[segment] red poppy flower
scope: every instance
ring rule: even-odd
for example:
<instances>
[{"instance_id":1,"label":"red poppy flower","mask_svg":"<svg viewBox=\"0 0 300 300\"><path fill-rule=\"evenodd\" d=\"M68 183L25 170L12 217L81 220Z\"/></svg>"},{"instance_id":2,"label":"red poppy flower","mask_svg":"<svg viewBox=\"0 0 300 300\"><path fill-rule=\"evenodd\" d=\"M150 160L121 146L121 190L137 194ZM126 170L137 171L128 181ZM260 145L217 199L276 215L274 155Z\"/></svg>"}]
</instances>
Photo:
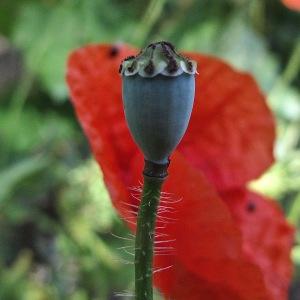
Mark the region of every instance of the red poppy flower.
<instances>
[{"instance_id":1,"label":"red poppy flower","mask_svg":"<svg viewBox=\"0 0 300 300\"><path fill-rule=\"evenodd\" d=\"M216 58L193 53L185 54L199 63L199 74L196 78L196 96L194 109L188 130L178 149L171 158L170 174L165 186L158 214L155 259L155 273L154 278L155 284L167 299L183 300L187 299L226 300L280 300L287 299L287 290L291 278L292 266L289 255L293 239L293 230L286 222L282 213L274 202L246 190L245 186L248 181L260 175L273 162L274 121L263 96L251 76L233 70L230 66ZM135 50L127 46L92 45L77 50L71 54L68 64L67 80L70 87L71 97L79 120L90 143L93 152L103 172L105 182L114 204L120 215L128 220L128 225L134 230L133 222L139 200L128 188L137 185L142 178L143 159L128 131L124 116L121 97L121 79L118 73L119 64L124 57L134 54Z\"/></svg>"},{"instance_id":2,"label":"red poppy flower","mask_svg":"<svg viewBox=\"0 0 300 300\"><path fill-rule=\"evenodd\" d=\"M289 9L294 10L300 11L300 0L282 0L282 3L289 8Z\"/></svg>"}]
</instances>

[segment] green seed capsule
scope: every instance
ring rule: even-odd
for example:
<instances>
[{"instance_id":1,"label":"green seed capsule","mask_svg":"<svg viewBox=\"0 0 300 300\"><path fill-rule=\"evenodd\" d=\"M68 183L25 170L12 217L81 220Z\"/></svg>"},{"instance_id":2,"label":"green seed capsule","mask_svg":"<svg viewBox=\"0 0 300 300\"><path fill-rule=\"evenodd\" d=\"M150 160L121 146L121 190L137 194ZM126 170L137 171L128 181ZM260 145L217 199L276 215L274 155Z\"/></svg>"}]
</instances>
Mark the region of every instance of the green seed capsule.
<instances>
[{"instance_id":1,"label":"green seed capsule","mask_svg":"<svg viewBox=\"0 0 300 300\"><path fill-rule=\"evenodd\" d=\"M194 100L195 84L196 63L191 61L175 52L174 48L169 42L161 42L148 45L138 56L128 58L122 62L120 69L122 75L123 87L123 95L124 109L127 122L132 135L135 141L142 151L146 160L159 164L166 164L170 155L174 150L182 138L187 128L191 114Z\"/></svg>"}]
</instances>

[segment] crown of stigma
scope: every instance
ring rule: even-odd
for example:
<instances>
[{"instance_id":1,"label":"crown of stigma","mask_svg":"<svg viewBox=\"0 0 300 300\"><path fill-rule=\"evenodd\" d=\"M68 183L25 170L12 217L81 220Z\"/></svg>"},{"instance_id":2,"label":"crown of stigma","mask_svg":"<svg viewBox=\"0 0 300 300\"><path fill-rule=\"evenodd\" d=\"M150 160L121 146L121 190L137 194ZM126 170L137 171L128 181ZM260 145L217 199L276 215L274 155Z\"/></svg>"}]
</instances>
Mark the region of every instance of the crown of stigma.
<instances>
[{"instance_id":1,"label":"crown of stigma","mask_svg":"<svg viewBox=\"0 0 300 300\"><path fill-rule=\"evenodd\" d=\"M153 77L159 74L166 76L177 76L186 73L192 75L197 73L197 66L196 62L180 54L175 50L174 46L170 43L165 41L160 42L152 43L145 48L136 56L130 56L124 59L120 66L119 72L124 76L132 76L138 74L143 77Z\"/></svg>"}]
</instances>

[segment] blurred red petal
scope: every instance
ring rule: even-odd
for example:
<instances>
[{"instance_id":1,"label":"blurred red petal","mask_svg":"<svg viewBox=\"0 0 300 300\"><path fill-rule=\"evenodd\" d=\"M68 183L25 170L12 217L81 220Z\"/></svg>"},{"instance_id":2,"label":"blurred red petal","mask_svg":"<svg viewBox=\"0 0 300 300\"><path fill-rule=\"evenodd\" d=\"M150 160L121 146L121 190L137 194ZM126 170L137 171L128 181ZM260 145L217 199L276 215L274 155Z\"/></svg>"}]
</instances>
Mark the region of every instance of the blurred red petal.
<instances>
[{"instance_id":1,"label":"blurred red petal","mask_svg":"<svg viewBox=\"0 0 300 300\"><path fill-rule=\"evenodd\" d=\"M272 295L272 299L277 300L284 300L288 298L288 289L292 274L293 267L291 262L290 253L294 239L294 230L286 221L282 212L276 203L270 199L266 199L257 194L243 190L223 194L223 197L232 213L236 223L240 228L243 238L243 247L244 251L252 262L259 266L263 272L266 285Z\"/></svg>"},{"instance_id":2,"label":"blurred red petal","mask_svg":"<svg viewBox=\"0 0 300 300\"><path fill-rule=\"evenodd\" d=\"M290 9L300 11L300 0L282 0L282 3Z\"/></svg>"},{"instance_id":3,"label":"blurred red petal","mask_svg":"<svg viewBox=\"0 0 300 300\"><path fill-rule=\"evenodd\" d=\"M177 153L174 156L170 166L170 174L165 186L164 191L177 195L166 200L162 199L161 207L169 206L169 212L162 209L159 215L162 219L158 226L166 227L158 230L158 234L165 234L159 239L176 240L163 245L176 248L176 254L167 256L156 256L156 268L164 268L172 264L173 267L156 274L156 283L163 292L172 299L182 300L187 299L239 299L248 300L259 299L264 300L269 299L265 289L261 272L259 268L247 260L242 250L242 242L240 234L236 227L226 206L200 172L193 168L183 156ZM176 202L177 197L182 197L181 201ZM163 226L163 221L171 221ZM172 219L177 220L172 223Z\"/></svg>"},{"instance_id":4,"label":"blurred red petal","mask_svg":"<svg viewBox=\"0 0 300 300\"><path fill-rule=\"evenodd\" d=\"M121 202L128 199L128 190L126 184L130 175L128 169L131 161L139 152L132 139L128 130L125 120L122 103L121 88L121 79L118 71L121 60L125 57L136 53L134 49L124 45L91 45L74 51L71 55L68 62L67 81L70 88L71 98L76 111L77 116L84 130L96 159L100 165L104 175L104 179L112 198L113 203L122 215L126 214Z\"/></svg>"},{"instance_id":5,"label":"blurred red petal","mask_svg":"<svg viewBox=\"0 0 300 300\"><path fill-rule=\"evenodd\" d=\"M196 78L196 98L189 127L180 145L179 149L193 165L202 170L210 181L214 183L219 190L242 186L248 181L260 175L273 161L273 145L275 133L274 122L272 115L266 104L265 99L252 77L244 73L239 72L233 69L227 64L216 58L192 53L185 54L197 61L199 74Z\"/></svg>"},{"instance_id":6,"label":"blurred red petal","mask_svg":"<svg viewBox=\"0 0 300 300\"><path fill-rule=\"evenodd\" d=\"M174 282L170 286L170 276L162 271L159 277L159 286L162 291L165 290L165 299L184 300L188 299L191 300L197 300L201 299L210 300L240 300L244 299L267 300L264 293L260 295L256 292L256 298L247 298L247 295L242 296L237 294L231 289L227 289L226 287L219 284L217 286L214 282L210 282L199 277L195 274L186 270L181 263L176 262L175 269L173 277L175 278ZM253 296L252 292L249 297Z\"/></svg>"}]
</instances>

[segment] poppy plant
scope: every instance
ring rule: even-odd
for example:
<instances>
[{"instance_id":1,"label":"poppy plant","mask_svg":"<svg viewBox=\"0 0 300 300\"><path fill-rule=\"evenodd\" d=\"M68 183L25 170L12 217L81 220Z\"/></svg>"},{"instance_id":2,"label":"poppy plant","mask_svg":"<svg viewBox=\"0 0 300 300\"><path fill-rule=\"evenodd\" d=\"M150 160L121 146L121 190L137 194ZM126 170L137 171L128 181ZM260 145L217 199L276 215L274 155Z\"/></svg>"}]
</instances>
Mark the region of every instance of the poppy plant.
<instances>
[{"instance_id":1,"label":"poppy plant","mask_svg":"<svg viewBox=\"0 0 300 300\"><path fill-rule=\"evenodd\" d=\"M290 251L293 241L293 229L285 220L281 211L275 202L247 189L247 183L262 174L273 162L273 146L275 135L274 120L265 102L265 98L250 75L238 72L217 58L195 53L186 54L198 63L200 73L196 77L196 91L194 108L186 134L171 158L169 177L164 187L158 210L154 256L154 283L166 299L247 300L287 300L287 293L292 273ZM126 220L129 227L134 231L139 199L136 195L138 188L130 189L141 181L143 157L134 143L126 125L122 103L121 88L121 78L118 73L119 64L125 57L135 54L137 50L125 45L90 45L75 51L71 54L68 62L67 79L76 113L103 173L105 183L118 213Z\"/></svg>"},{"instance_id":2,"label":"poppy plant","mask_svg":"<svg viewBox=\"0 0 300 300\"><path fill-rule=\"evenodd\" d=\"M153 249L162 250L162 246L155 245L155 231L159 201L161 197L161 190L167 176L167 172L170 162L169 157L181 140L188 126L193 106L195 91L195 75L197 71L197 63L178 53L175 48L170 42L162 41L147 45L137 56L130 56L123 60L119 70L122 77L122 94L126 121L134 140L144 155L145 163L143 174L143 181L142 194L138 197L141 199L136 219L134 266L135 270L135 300L153 300Z\"/></svg>"}]
</instances>

